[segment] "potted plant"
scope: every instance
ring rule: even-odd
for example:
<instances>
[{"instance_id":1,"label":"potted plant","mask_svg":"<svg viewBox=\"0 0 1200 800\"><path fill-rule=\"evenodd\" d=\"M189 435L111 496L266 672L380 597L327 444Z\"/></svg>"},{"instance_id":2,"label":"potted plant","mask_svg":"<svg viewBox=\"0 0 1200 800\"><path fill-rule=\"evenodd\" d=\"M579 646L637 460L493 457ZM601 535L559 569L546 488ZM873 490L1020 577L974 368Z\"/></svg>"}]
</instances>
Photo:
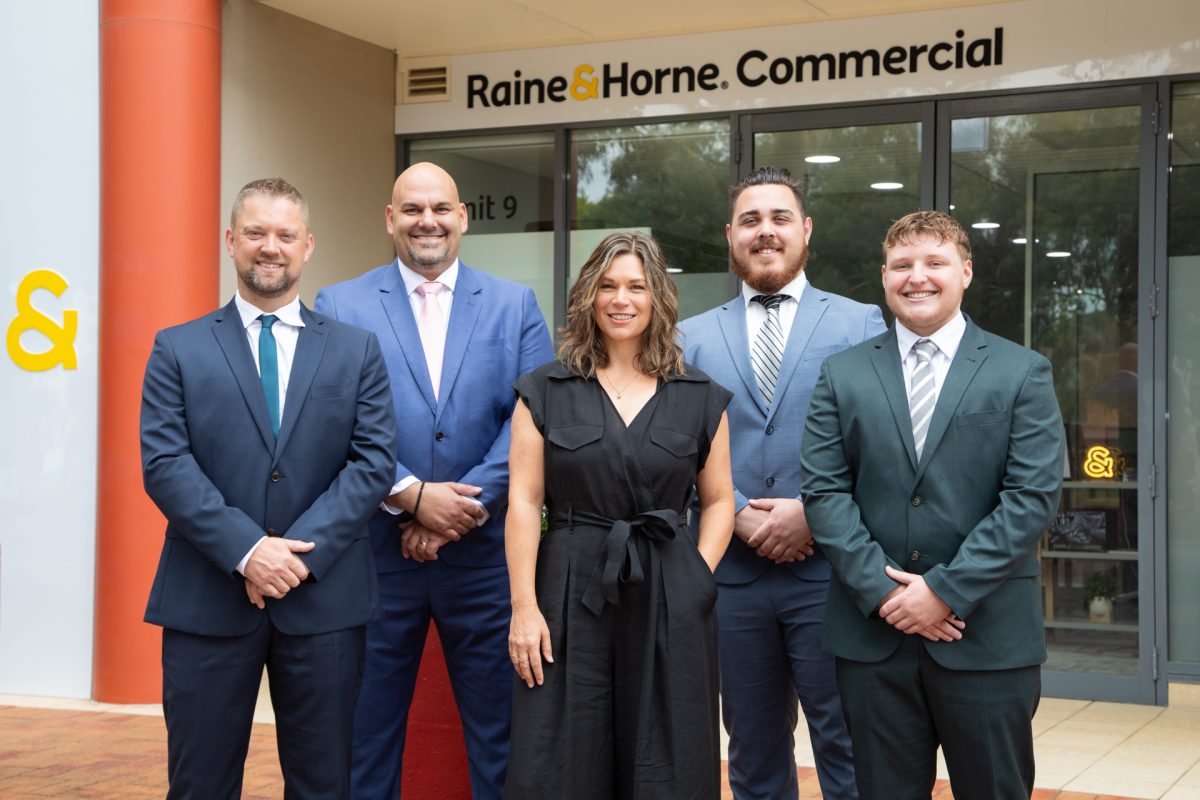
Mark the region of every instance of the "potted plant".
<instances>
[{"instance_id":1,"label":"potted plant","mask_svg":"<svg viewBox=\"0 0 1200 800\"><path fill-rule=\"evenodd\" d=\"M1092 574L1086 578L1083 584L1083 594L1089 610L1089 620L1094 623L1112 623L1112 601L1119 595L1115 570L1110 568Z\"/></svg>"}]
</instances>

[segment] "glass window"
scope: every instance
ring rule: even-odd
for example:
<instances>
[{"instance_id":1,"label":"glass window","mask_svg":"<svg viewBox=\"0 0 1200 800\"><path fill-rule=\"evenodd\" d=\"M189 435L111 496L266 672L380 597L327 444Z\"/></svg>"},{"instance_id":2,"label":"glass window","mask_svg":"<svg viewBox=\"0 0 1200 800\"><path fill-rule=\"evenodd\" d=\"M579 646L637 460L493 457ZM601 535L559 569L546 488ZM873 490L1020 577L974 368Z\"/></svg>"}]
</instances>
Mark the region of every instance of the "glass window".
<instances>
[{"instance_id":1,"label":"glass window","mask_svg":"<svg viewBox=\"0 0 1200 800\"><path fill-rule=\"evenodd\" d=\"M409 164L425 161L437 164L453 175L469 214L468 232L462 239L459 256L465 264L533 288L548 325L553 325L556 299L554 295L553 214L553 132L528 133L417 140L409 145Z\"/></svg>"},{"instance_id":2,"label":"glass window","mask_svg":"<svg viewBox=\"0 0 1200 800\"><path fill-rule=\"evenodd\" d=\"M704 120L578 130L571 133L569 278L568 286L599 240L615 230L639 230L653 235L661 246L679 288L681 320L719 304L731 295L725 232L730 165L728 120Z\"/></svg>"},{"instance_id":3,"label":"glass window","mask_svg":"<svg viewBox=\"0 0 1200 800\"><path fill-rule=\"evenodd\" d=\"M1044 353L1051 360L1068 442L1061 510L1042 543L1044 599L1050 670L1137 675L1139 654L1138 537L1138 272L1140 107L1118 107L952 120L950 208L967 227L973 244L974 280L964 299L964 308L982 327Z\"/></svg>"},{"instance_id":4,"label":"glass window","mask_svg":"<svg viewBox=\"0 0 1200 800\"><path fill-rule=\"evenodd\" d=\"M1167 514L1169 659L1173 661L1200 662L1200 538L1200 302L1200 170L1200 82L1175 86L1172 109L1168 261L1167 443Z\"/></svg>"},{"instance_id":5,"label":"glass window","mask_svg":"<svg viewBox=\"0 0 1200 800\"><path fill-rule=\"evenodd\" d=\"M821 289L885 308L880 273L882 261L881 241L893 220L920 208L921 124L917 122L898 123L758 133L754 137L754 166L784 167L801 180L814 227L810 245L810 260L806 270L809 279Z\"/></svg>"}]
</instances>

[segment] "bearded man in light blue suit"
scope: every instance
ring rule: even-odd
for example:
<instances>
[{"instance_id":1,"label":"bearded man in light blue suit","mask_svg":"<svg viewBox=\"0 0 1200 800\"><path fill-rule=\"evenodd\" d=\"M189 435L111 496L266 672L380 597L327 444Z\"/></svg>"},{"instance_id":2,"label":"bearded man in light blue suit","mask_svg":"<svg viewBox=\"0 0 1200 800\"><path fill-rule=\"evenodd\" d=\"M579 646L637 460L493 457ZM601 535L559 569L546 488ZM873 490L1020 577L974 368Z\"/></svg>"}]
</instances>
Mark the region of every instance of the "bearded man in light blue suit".
<instances>
[{"instance_id":1,"label":"bearded man in light blue suit","mask_svg":"<svg viewBox=\"0 0 1200 800\"><path fill-rule=\"evenodd\" d=\"M803 191L786 169L762 168L731 187L727 233L733 270L744 283L741 296L681 324L686 358L735 394L728 410L737 513L734 540L717 570L722 712L730 736L729 779L735 799L798 797L794 733L801 705L807 722L822 790L826 798L857 798L851 752L837 689L833 658L821 646L821 629L830 574L829 563L814 545L799 497L800 447L809 402L823 359L884 331L880 309L822 291L808 283L804 272L813 220L806 215ZM769 314L776 314L775 363L767 367L766 387L753 357Z\"/></svg>"},{"instance_id":2,"label":"bearded man in light blue suit","mask_svg":"<svg viewBox=\"0 0 1200 800\"><path fill-rule=\"evenodd\" d=\"M503 544L503 524L508 488L509 423L515 400L513 381L554 356L546 324L530 288L468 268L456 256L469 219L452 177L434 164L420 163L405 170L398 178L384 216L396 247L397 260L318 293L315 307L330 316L377 333L388 369L398 424L396 473L391 495L371 521L371 542L378 570L383 617L368 626L366 668L356 714L352 781L355 798L397 798L407 720L429 620L436 621L464 730L473 798L500 798L506 769L513 676L507 648L510 602Z\"/></svg>"}]
</instances>

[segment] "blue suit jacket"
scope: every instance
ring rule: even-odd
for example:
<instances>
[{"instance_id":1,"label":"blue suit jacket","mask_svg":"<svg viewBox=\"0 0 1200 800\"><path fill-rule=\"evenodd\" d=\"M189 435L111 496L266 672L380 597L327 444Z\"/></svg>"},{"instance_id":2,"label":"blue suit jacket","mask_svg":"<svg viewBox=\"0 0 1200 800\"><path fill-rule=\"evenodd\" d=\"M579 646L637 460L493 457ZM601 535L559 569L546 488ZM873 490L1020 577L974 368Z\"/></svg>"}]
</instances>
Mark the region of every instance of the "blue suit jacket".
<instances>
[{"instance_id":1,"label":"blue suit jacket","mask_svg":"<svg viewBox=\"0 0 1200 800\"><path fill-rule=\"evenodd\" d=\"M695 365L735 394L728 408L736 511L742 510L751 498L800 496L800 446L809 402L823 359L886 330L879 308L819 290L810 284L803 291L783 357L774 401L768 409L756 384L750 359L745 305L741 295L720 306L681 323L685 361ZM772 563L758 555L735 535L715 574L719 583L746 583L758 577ZM812 557L786 565L799 577L813 580L827 580L831 571L827 560L818 552Z\"/></svg>"},{"instance_id":2,"label":"blue suit jacket","mask_svg":"<svg viewBox=\"0 0 1200 800\"><path fill-rule=\"evenodd\" d=\"M396 261L351 280L321 289L315 308L335 318L375 333L379 337L392 385L398 431L394 480L411 475L427 481L456 481L483 487L483 493L477 497L490 514L487 523L439 549L438 558L455 566L496 566L505 564L503 545L504 512L507 506L510 421L516 396L511 384L520 376L554 357L546 324L531 289L460 265L448 328L439 396L435 399L416 322ZM380 573L419 567L401 555L397 517L380 510L371 519L371 541Z\"/></svg>"},{"instance_id":3,"label":"blue suit jacket","mask_svg":"<svg viewBox=\"0 0 1200 800\"><path fill-rule=\"evenodd\" d=\"M303 320L290 376L278 441L272 433L261 383L238 311L233 302L205 317L159 332L146 368L141 411L141 444L145 489L167 519L166 538L146 611L145 621L190 633L219 636L246 635L258 625L265 612L280 631L298 636L362 625L373 616L379 602L365 523L391 484L395 427L385 366L375 336L300 308ZM265 533L315 542L316 548L300 556L312 573L311 578L262 611L250 603L236 565Z\"/></svg>"}]
</instances>

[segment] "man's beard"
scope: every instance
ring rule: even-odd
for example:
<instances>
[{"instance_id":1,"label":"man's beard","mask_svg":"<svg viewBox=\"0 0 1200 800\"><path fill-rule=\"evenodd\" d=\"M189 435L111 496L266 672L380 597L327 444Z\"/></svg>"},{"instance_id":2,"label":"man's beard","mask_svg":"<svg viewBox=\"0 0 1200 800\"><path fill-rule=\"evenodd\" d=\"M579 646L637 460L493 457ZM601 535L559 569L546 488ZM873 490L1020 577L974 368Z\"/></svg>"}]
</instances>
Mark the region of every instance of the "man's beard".
<instances>
[{"instance_id":1,"label":"man's beard","mask_svg":"<svg viewBox=\"0 0 1200 800\"><path fill-rule=\"evenodd\" d=\"M264 298L274 298L284 295L296 284L298 277L285 269L280 272L276 278L270 280L261 274L253 267L240 272L241 280L258 296Z\"/></svg>"},{"instance_id":2,"label":"man's beard","mask_svg":"<svg viewBox=\"0 0 1200 800\"><path fill-rule=\"evenodd\" d=\"M747 262L741 260L731 252L730 257L732 269L737 277L758 292L765 294L773 294L777 293L795 279L806 266L808 259L808 250L807 245L802 245L802 249L798 257L794 261L785 263L782 269L763 270L753 270Z\"/></svg>"}]
</instances>

